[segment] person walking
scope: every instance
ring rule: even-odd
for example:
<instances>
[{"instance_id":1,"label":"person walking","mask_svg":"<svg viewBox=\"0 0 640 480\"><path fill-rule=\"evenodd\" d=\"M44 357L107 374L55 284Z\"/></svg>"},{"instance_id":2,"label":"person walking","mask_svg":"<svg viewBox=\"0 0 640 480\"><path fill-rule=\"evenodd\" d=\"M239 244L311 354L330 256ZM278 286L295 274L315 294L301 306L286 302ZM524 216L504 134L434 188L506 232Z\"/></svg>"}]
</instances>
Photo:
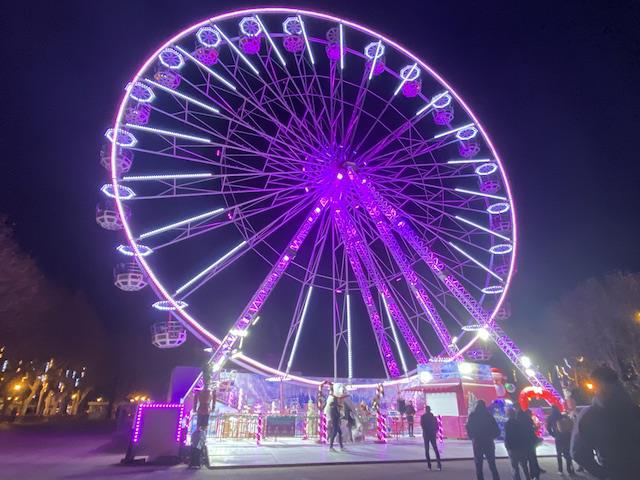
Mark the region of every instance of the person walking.
<instances>
[{"instance_id":1,"label":"person walking","mask_svg":"<svg viewBox=\"0 0 640 480\"><path fill-rule=\"evenodd\" d=\"M513 473L513 480L521 480L520 469L522 469L525 480L531 480L529 469L527 463L529 443L528 432L525 425L517 419L516 410L512 408L507 410L507 421L505 425L505 439L504 443L508 453Z\"/></svg>"},{"instance_id":2,"label":"person walking","mask_svg":"<svg viewBox=\"0 0 640 480\"><path fill-rule=\"evenodd\" d=\"M405 412L407 421L408 429L408 433L409 437L414 437L414 419L416 411L412 401L410 399L407 405Z\"/></svg>"},{"instance_id":3,"label":"person walking","mask_svg":"<svg viewBox=\"0 0 640 480\"><path fill-rule=\"evenodd\" d=\"M332 431L330 439L330 450L335 452L334 446L334 442L337 435L338 437L341 450L344 450L342 433L341 428L341 417L338 402L334 399L330 405L330 417L332 425Z\"/></svg>"},{"instance_id":4,"label":"person walking","mask_svg":"<svg viewBox=\"0 0 640 480\"><path fill-rule=\"evenodd\" d=\"M500 480L495 461L495 445L494 441L500 434L499 426L494 418L488 410L484 401L480 399L476 404L475 408L469 416L466 427L468 435L472 442L473 451L477 480L484 480L483 467L485 457L494 480Z\"/></svg>"},{"instance_id":5,"label":"person walking","mask_svg":"<svg viewBox=\"0 0 640 480\"><path fill-rule=\"evenodd\" d=\"M640 409L625 390L618 377L616 372L604 365L593 370L591 377L596 392L592 404L581 412L574 427L571 442L571 453L576 462L597 478L615 480L637 480L640 475ZM594 457L595 450L599 463Z\"/></svg>"},{"instance_id":6,"label":"person walking","mask_svg":"<svg viewBox=\"0 0 640 480\"><path fill-rule=\"evenodd\" d=\"M432 446L435 453L438 470L442 470L441 459L437 444L438 422L436 418L431 411L431 406L425 406L425 413L421 416L420 420L425 450L426 459L429 471L432 469L430 454L430 445Z\"/></svg>"},{"instance_id":7,"label":"person walking","mask_svg":"<svg viewBox=\"0 0 640 480\"><path fill-rule=\"evenodd\" d=\"M552 406L552 411L546 422L546 427L549 434L554 438L556 447L556 454L558 466L558 472L563 475L563 456L566 463L567 472L571 475L575 473L573 467L570 449L571 434L573 427L573 421L568 415L562 414L557 406Z\"/></svg>"}]
</instances>

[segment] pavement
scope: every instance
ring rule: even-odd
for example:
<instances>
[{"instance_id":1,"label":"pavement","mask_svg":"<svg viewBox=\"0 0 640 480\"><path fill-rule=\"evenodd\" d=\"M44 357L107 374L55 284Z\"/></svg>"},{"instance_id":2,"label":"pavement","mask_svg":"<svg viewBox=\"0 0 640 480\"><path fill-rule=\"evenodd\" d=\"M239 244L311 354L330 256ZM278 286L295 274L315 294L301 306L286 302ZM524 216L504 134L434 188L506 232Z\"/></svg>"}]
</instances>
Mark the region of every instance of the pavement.
<instances>
[{"instance_id":1,"label":"pavement","mask_svg":"<svg viewBox=\"0 0 640 480\"><path fill-rule=\"evenodd\" d=\"M390 439L387 444L378 444L371 441L345 444L345 451L330 452L326 445L319 445L314 440L305 441L284 438L277 441L264 440L260 447L256 447L255 440L208 442L209 464L215 467L230 466L300 465L344 463L419 461L424 460L424 449L422 437ZM452 440L446 439L441 453L443 458L454 459L472 459L473 455L470 440ZM555 445L551 442L546 442L537 449L538 456L555 455ZM502 442L496 442L496 456L507 458L507 453Z\"/></svg>"},{"instance_id":2,"label":"pavement","mask_svg":"<svg viewBox=\"0 0 640 480\"><path fill-rule=\"evenodd\" d=\"M250 479L307 480L326 480L330 479L367 480L398 478L428 478L454 480L471 480L475 478L473 462L469 460L447 460L447 449L443 463L443 471L427 471L424 461L407 461L392 463L346 464L303 466L243 467L188 470L184 465L170 466L121 466L119 462L123 455L123 445L113 439L108 431L92 431L86 428L69 429L11 428L0 425L0 480L73 480L80 479L103 480L125 479L135 480L151 478L162 480L191 479L195 480L221 478L232 480ZM510 468L506 460L497 460L502 479L511 479ZM539 463L549 472L555 472L555 458L542 458ZM344 452L331 453L331 457L342 459L356 454L352 448ZM251 449L256 454L265 449L273 450L284 447L269 446ZM543 475L543 480L564 478L555 473ZM485 475L490 478L489 471L485 468ZM376 445L386 449L390 446Z\"/></svg>"}]
</instances>

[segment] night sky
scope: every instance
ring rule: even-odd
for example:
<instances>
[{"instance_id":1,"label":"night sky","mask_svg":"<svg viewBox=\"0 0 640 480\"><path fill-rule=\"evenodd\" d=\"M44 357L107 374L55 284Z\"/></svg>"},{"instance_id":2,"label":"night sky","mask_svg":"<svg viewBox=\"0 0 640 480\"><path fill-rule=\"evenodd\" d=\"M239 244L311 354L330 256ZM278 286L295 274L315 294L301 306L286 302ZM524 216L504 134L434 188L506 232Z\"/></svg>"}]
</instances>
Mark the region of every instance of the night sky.
<instances>
[{"instance_id":1,"label":"night sky","mask_svg":"<svg viewBox=\"0 0 640 480\"><path fill-rule=\"evenodd\" d=\"M358 1L279 2L322 10L360 22L391 37L423 58L450 82L477 113L503 158L513 189L519 220L519 256L511 296L513 315L504 328L526 348L541 355L547 340L538 332L552 327L544 320L550 305L583 279L617 270L639 271L640 141L640 2L564 2L362 2ZM216 1L122 1L7 2L2 14L2 97L0 141L5 177L0 207L16 225L17 238L51 280L87 295L107 329L112 347L112 370L127 384L159 390L171 365L200 361L204 358L195 343L173 352L157 352L150 344L148 330L152 292L128 296L112 286L113 248L121 237L103 230L95 224L95 204L99 198L98 187L107 176L97 160L103 133L113 117L122 89L141 61L166 38L194 21L255 3Z\"/></svg>"}]
</instances>

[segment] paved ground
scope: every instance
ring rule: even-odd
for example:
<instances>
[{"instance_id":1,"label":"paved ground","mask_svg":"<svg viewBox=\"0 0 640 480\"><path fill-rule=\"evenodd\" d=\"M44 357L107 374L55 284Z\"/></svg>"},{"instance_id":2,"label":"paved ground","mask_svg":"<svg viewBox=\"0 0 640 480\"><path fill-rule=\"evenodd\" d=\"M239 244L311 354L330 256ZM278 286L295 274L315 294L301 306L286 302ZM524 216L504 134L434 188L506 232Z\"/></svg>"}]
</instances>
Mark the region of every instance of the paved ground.
<instances>
[{"instance_id":1,"label":"paved ground","mask_svg":"<svg viewBox=\"0 0 640 480\"><path fill-rule=\"evenodd\" d=\"M424 450L422 438L392 439L386 446L371 442L346 444L346 451L330 452L326 446L318 445L312 440L301 443L299 439L294 441L284 439L275 442L264 441L261 447L257 448L254 441L231 441L209 444L209 463L214 466L250 466L316 464L337 463L423 460ZM470 442L465 440L445 440L443 458L456 459L471 459L473 455ZM555 455L555 446L551 443L545 443L538 448L538 455ZM499 457L506 457L507 453L502 442L497 442L495 454Z\"/></svg>"},{"instance_id":2,"label":"paved ground","mask_svg":"<svg viewBox=\"0 0 640 480\"><path fill-rule=\"evenodd\" d=\"M103 480L124 479L136 480L149 478L170 480L187 479L196 480L218 478L233 480L253 479L262 480L272 479L291 480L325 480L336 479L363 480L388 479L395 476L399 478L435 478L451 480L471 480L475 479L472 462L468 460L444 462L444 471L428 472L424 463L419 462L355 465L330 465L307 467L247 468L202 469L198 471L188 470L183 466L166 467L152 466L121 466L117 463L122 457L123 446L113 442L111 434L101 429L95 429L89 432L83 427L69 429L49 428L7 428L0 425L0 480L75 480L80 479ZM499 467L503 480L511 478L506 460L499 460ZM540 463L550 472L554 472L554 459L544 458ZM562 479L556 473L544 475L543 479ZM349 453L335 453L338 457Z\"/></svg>"}]
</instances>

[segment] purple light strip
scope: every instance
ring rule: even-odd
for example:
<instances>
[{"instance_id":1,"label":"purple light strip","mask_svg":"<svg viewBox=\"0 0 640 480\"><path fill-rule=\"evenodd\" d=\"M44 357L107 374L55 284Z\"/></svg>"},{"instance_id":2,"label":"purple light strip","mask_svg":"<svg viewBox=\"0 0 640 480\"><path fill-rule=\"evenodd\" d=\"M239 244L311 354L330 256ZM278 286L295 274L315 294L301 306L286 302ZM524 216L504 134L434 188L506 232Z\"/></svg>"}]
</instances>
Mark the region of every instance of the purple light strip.
<instances>
[{"instance_id":1,"label":"purple light strip","mask_svg":"<svg viewBox=\"0 0 640 480\"><path fill-rule=\"evenodd\" d=\"M377 343L388 373L391 378L399 377L401 374L389 343L385 334L384 327L382 323L381 318L370 290L368 284L365 273L359 260L353 240L347 231L349 227L346 223L340 207L334 209L334 217L336 226L342 237L349 262L353 271L370 318L371 323Z\"/></svg>"},{"instance_id":2,"label":"purple light strip","mask_svg":"<svg viewBox=\"0 0 640 480\"><path fill-rule=\"evenodd\" d=\"M178 409L179 412L175 439L178 444L181 440L182 434L182 424L184 416L184 404L180 403L163 403L155 402L153 403L139 403L136 410L131 440L133 444L138 444L142 436L143 420L145 410L152 409Z\"/></svg>"},{"instance_id":3,"label":"purple light strip","mask_svg":"<svg viewBox=\"0 0 640 480\"><path fill-rule=\"evenodd\" d=\"M449 356L454 356L458 350L456 346L453 342L447 328L429 297L425 286L411 266L411 264L397 241L394 237L388 225L376 205L368 189L363 187L355 176L355 184L361 200L374 222L383 242L391 253L401 270L404 277L412 292L423 309L439 340Z\"/></svg>"},{"instance_id":4,"label":"purple light strip","mask_svg":"<svg viewBox=\"0 0 640 480\"><path fill-rule=\"evenodd\" d=\"M190 26L179 32L167 42L161 46L150 56L133 77L132 84L139 80L143 72L150 68L155 61L158 54L167 46L174 44L187 35L212 22L222 21L238 16L257 13L261 14L274 13L296 15L300 13L312 17L340 23L372 36L379 38L419 64L423 70L427 72L449 91L468 114L482 134L493 157L501 165L502 163L496 150L489 137L471 109L449 84L432 68L401 45L359 24L330 15L313 11L302 11L290 8L276 7L254 8L230 12L202 21ZM210 343L217 344L220 340L202 325L186 311L181 311L180 315L196 335ZM139 262L146 272L151 282L159 293L170 302L175 302L170 293L162 284L144 258L139 258ZM241 354L237 360L248 368L272 375L281 375L285 373ZM125 207L116 193L116 202L120 215L124 220L124 231L133 249L137 251L135 240L125 216ZM128 92L124 92L113 126L119 129L127 104ZM112 180L115 186L118 182L117 173L117 148L111 148L111 164ZM515 210L512 205L511 211L513 227L514 259L516 255L515 247L517 243L516 218ZM311 385L319 385L319 381L298 376L290 375L291 380ZM505 290L506 294L513 272L513 266L516 261L512 261L508 275ZM511 188L502 168L507 196L511 198ZM499 308L504 299L503 295L496 308ZM377 384L370 384L365 387L375 388Z\"/></svg>"}]
</instances>

